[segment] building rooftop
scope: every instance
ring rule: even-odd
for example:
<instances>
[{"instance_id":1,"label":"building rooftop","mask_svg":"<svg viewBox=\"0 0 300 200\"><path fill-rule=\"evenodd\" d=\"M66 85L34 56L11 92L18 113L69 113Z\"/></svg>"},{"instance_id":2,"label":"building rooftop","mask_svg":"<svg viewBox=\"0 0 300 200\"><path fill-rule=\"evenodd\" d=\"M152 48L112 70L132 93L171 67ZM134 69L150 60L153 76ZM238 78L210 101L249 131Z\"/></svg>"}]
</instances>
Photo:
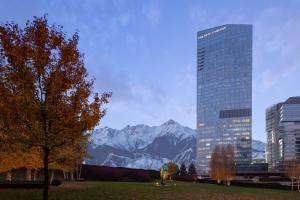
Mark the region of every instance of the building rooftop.
<instances>
[{"instance_id":1,"label":"building rooftop","mask_svg":"<svg viewBox=\"0 0 300 200\"><path fill-rule=\"evenodd\" d=\"M283 103L288 104L300 104L300 96L296 96L294 97L290 97Z\"/></svg>"}]
</instances>

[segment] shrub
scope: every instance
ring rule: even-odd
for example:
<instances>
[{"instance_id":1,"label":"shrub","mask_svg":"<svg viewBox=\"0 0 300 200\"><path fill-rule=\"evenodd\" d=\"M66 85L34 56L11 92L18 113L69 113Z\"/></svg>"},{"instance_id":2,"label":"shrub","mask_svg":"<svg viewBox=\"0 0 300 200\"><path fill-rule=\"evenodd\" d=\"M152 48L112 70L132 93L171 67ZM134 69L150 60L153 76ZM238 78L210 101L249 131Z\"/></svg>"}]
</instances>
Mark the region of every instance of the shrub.
<instances>
[{"instance_id":1,"label":"shrub","mask_svg":"<svg viewBox=\"0 0 300 200\"><path fill-rule=\"evenodd\" d=\"M62 181L57 179L54 179L51 184L51 186L58 186L62 184Z\"/></svg>"},{"instance_id":2,"label":"shrub","mask_svg":"<svg viewBox=\"0 0 300 200\"><path fill-rule=\"evenodd\" d=\"M177 181L192 182L196 181L198 179L194 176L190 176L186 175L187 176L182 176L178 175L180 176L172 176L172 179Z\"/></svg>"},{"instance_id":3,"label":"shrub","mask_svg":"<svg viewBox=\"0 0 300 200\"><path fill-rule=\"evenodd\" d=\"M83 165L82 172L82 177L87 180L108 181L133 181L144 182L148 182L155 179L159 179L161 177L160 176L159 172L154 170L134 169L119 167L95 166L97 165Z\"/></svg>"},{"instance_id":4,"label":"shrub","mask_svg":"<svg viewBox=\"0 0 300 200\"><path fill-rule=\"evenodd\" d=\"M18 180L14 180L12 181L0 181L0 188L42 188L43 186L43 182L39 181L26 181Z\"/></svg>"}]
</instances>

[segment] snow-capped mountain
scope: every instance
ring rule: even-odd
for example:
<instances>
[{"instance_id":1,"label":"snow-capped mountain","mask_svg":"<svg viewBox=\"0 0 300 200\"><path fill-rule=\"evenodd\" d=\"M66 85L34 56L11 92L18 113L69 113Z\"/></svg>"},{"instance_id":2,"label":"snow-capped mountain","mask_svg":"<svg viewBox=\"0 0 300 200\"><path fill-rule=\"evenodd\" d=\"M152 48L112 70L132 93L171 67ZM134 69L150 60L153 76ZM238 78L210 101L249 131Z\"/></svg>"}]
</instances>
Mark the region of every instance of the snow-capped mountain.
<instances>
[{"instance_id":1,"label":"snow-capped mountain","mask_svg":"<svg viewBox=\"0 0 300 200\"><path fill-rule=\"evenodd\" d=\"M265 158L265 153L266 143L256 140L253 140L252 143L252 159L255 160L264 160Z\"/></svg>"},{"instance_id":2,"label":"snow-capped mountain","mask_svg":"<svg viewBox=\"0 0 300 200\"><path fill-rule=\"evenodd\" d=\"M117 130L113 129L107 127L99 129L94 132L94 145L108 145L120 149L127 150L131 152L144 148L151 144L155 139L164 136L170 136L170 139L175 139L174 142L176 142L195 135L195 130L182 126L178 123L172 120L170 120L160 126L152 126L152 127L145 125L127 126L121 130Z\"/></svg>"},{"instance_id":3,"label":"snow-capped mountain","mask_svg":"<svg viewBox=\"0 0 300 200\"><path fill-rule=\"evenodd\" d=\"M170 120L159 126L149 126L145 125L127 126L120 130L118 130L106 127L95 130L93 136L93 141L88 150L89 154L93 158L85 161L87 164L91 164L121 167L153 169L158 169L164 163L171 161L180 164L184 162L188 166L191 162L195 162L196 154L196 130L181 125L173 120ZM256 157L261 158L264 154L264 143L257 141L253 141L254 152Z\"/></svg>"}]
</instances>

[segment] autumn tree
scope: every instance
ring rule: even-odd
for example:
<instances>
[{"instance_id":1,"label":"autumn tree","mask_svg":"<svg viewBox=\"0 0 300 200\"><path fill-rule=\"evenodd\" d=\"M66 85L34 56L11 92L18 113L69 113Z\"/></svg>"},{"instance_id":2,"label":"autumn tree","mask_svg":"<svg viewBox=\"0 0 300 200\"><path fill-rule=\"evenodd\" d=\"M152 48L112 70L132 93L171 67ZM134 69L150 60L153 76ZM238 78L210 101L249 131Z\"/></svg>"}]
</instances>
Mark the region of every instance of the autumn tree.
<instances>
[{"instance_id":1,"label":"autumn tree","mask_svg":"<svg viewBox=\"0 0 300 200\"><path fill-rule=\"evenodd\" d=\"M227 185L229 186L231 181L234 177L235 173L235 167L234 150L233 146L229 144L230 145L216 145L211 157L210 168L210 174L211 178L215 179L219 184L222 181Z\"/></svg>"},{"instance_id":2,"label":"autumn tree","mask_svg":"<svg viewBox=\"0 0 300 200\"><path fill-rule=\"evenodd\" d=\"M54 155L52 159L54 161L50 167L52 168L50 169L62 170L65 176L66 172L70 174L71 179L73 179L73 175L75 171L77 175L76 178L78 179L80 178L81 168L81 164L87 154L88 136L90 135L82 135L82 137L77 139L79 140L73 142L73 144L66 147L62 150L57 150L54 154ZM52 170L51 174L52 180L54 177L54 170Z\"/></svg>"},{"instance_id":3,"label":"autumn tree","mask_svg":"<svg viewBox=\"0 0 300 200\"><path fill-rule=\"evenodd\" d=\"M177 174L178 170L179 170L177 164L173 162L169 162L168 165L168 173L171 179L172 175L173 175Z\"/></svg>"},{"instance_id":4,"label":"autumn tree","mask_svg":"<svg viewBox=\"0 0 300 200\"><path fill-rule=\"evenodd\" d=\"M217 180L218 183L220 183L222 178L222 170L221 172L222 162L221 160L222 156L222 150L221 146L217 145L216 145L213 152L211 156L210 169L210 177L213 179Z\"/></svg>"},{"instance_id":5,"label":"autumn tree","mask_svg":"<svg viewBox=\"0 0 300 200\"><path fill-rule=\"evenodd\" d=\"M294 188L294 181L297 181L298 190L299 190L300 174L300 162L295 159L291 160L289 160L284 162L284 163L286 167L285 166L286 175L290 178L291 182L291 190L295 189Z\"/></svg>"},{"instance_id":6,"label":"autumn tree","mask_svg":"<svg viewBox=\"0 0 300 200\"><path fill-rule=\"evenodd\" d=\"M297 188L299 192L300 190L300 164L298 160L297 171L296 179L297 183Z\"/></svg>"},{"instance_id":7,"label":"autumn tree","mask_svg":"<svg viewBox=\"0 0 300 200\"><path fill-rule=\"evenodd\" d=\"M10 149L9 150L7 144L5 140L5 136L0 130L0 173L6 173L6 178L4 178L8 181L11 181L11 171L13 163L11 162L12 158L11 157L11 153L14 151Z\"/></svg>"},{"instance_id":8,"label":"autumn tree","mask_svg":"<svg viewBox=\"0 0 300 200\"><path fill-rule=\"evenodd\" d=\"M92 94L94 80L88 79L88 74L83 61L83 56L77 48L79 40L77 32L69 38L63 31L61 26L55 25L49 26L46 16L40 18L36 17L31 21L27 22L25 27L21 28L15 23L7 23L0 26L0 131L11 145L17 144L26 149L35 148L41 152L43 160L42 159L44 174L44 191L43 195L44 199L48 199L49 169L49 163L56 162L56 157L55 153L62 152L71 146L96 126L105 113L105 109L103 109L103 104L107 103L111 93L96 94Z\"/></svg>"},{"instance_id":9,"label":"autumn tree","mask_svg":"<svg viewBox=\"0 0 300 200\"><path fill-rule=\"evenodd\" d=\"M20 159L20 151L16 149L11 148L9 149L0 149L0 173L5 173L5 180L8 181L12 181L12 169L19 168L21 163L23 159Z\"/></svg>"},{"instance_id":10,"label":"autumn tree","mask_svg":"<svg viewBox=\"0 0 300 200\"><path fill-rule=\"evenodd\" d=\"M234 153L234 149L232 145L228 144L229 145L224 146L223 155L223 165L222 169L224 172L222 173L224 177L223 178L225 184L229 186L231 181L232 181L235 175L235 164Z\"/></svg>"},{"instance_id":11,"label":"autumn tree","mask_svg":"<svg viewBox=\"0 0 300 200\"><path fill-rule=\"evenodd\" d=\"M36 167L41 167L41 161L40 163L41 156L35 148L28 149L22 147L22 146L15 144L9 144L7 139L2 137L1 136L2 135L4 134L0 134L0 136L1 140L0 145L0 173L5 173L6 175L6 180L8 181L12 181L12 173L13 169L26 168L26 175L25 179L27 180L31 180L31 169L38 168Z\"/></svg>"}]
</instances>

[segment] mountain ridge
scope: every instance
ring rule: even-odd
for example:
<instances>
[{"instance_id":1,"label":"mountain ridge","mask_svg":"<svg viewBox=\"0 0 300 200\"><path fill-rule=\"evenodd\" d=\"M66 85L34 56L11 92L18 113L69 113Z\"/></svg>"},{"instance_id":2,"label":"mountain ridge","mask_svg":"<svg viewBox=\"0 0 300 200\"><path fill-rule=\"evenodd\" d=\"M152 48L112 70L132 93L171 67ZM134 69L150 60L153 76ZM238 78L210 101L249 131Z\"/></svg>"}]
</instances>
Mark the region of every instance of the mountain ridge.
<instances>
[{"instance_id":1,"label":"mountain ridge","mask_svg":"<svg viewBox=\"0 0 300 200\"><path fill-rule=\"evenodd\" d=\"M92 159L87 159L85 163L91 164L120 167L124 167L150 169L158 169L163 163L171 161L180 164L184 162L188 166L191 162L195 163L196 155L196 130L184 126L173 120L170 120L158 126L149 126L144 124L140 124L132 126L128 125L120 130L107 127L99 128L94 131L92 144L88 147L88 154L94 158ZM264 153L265 143L253 139L253 145L252 150L256 159L264 159Z\"/></svg>"}]
</instances>

